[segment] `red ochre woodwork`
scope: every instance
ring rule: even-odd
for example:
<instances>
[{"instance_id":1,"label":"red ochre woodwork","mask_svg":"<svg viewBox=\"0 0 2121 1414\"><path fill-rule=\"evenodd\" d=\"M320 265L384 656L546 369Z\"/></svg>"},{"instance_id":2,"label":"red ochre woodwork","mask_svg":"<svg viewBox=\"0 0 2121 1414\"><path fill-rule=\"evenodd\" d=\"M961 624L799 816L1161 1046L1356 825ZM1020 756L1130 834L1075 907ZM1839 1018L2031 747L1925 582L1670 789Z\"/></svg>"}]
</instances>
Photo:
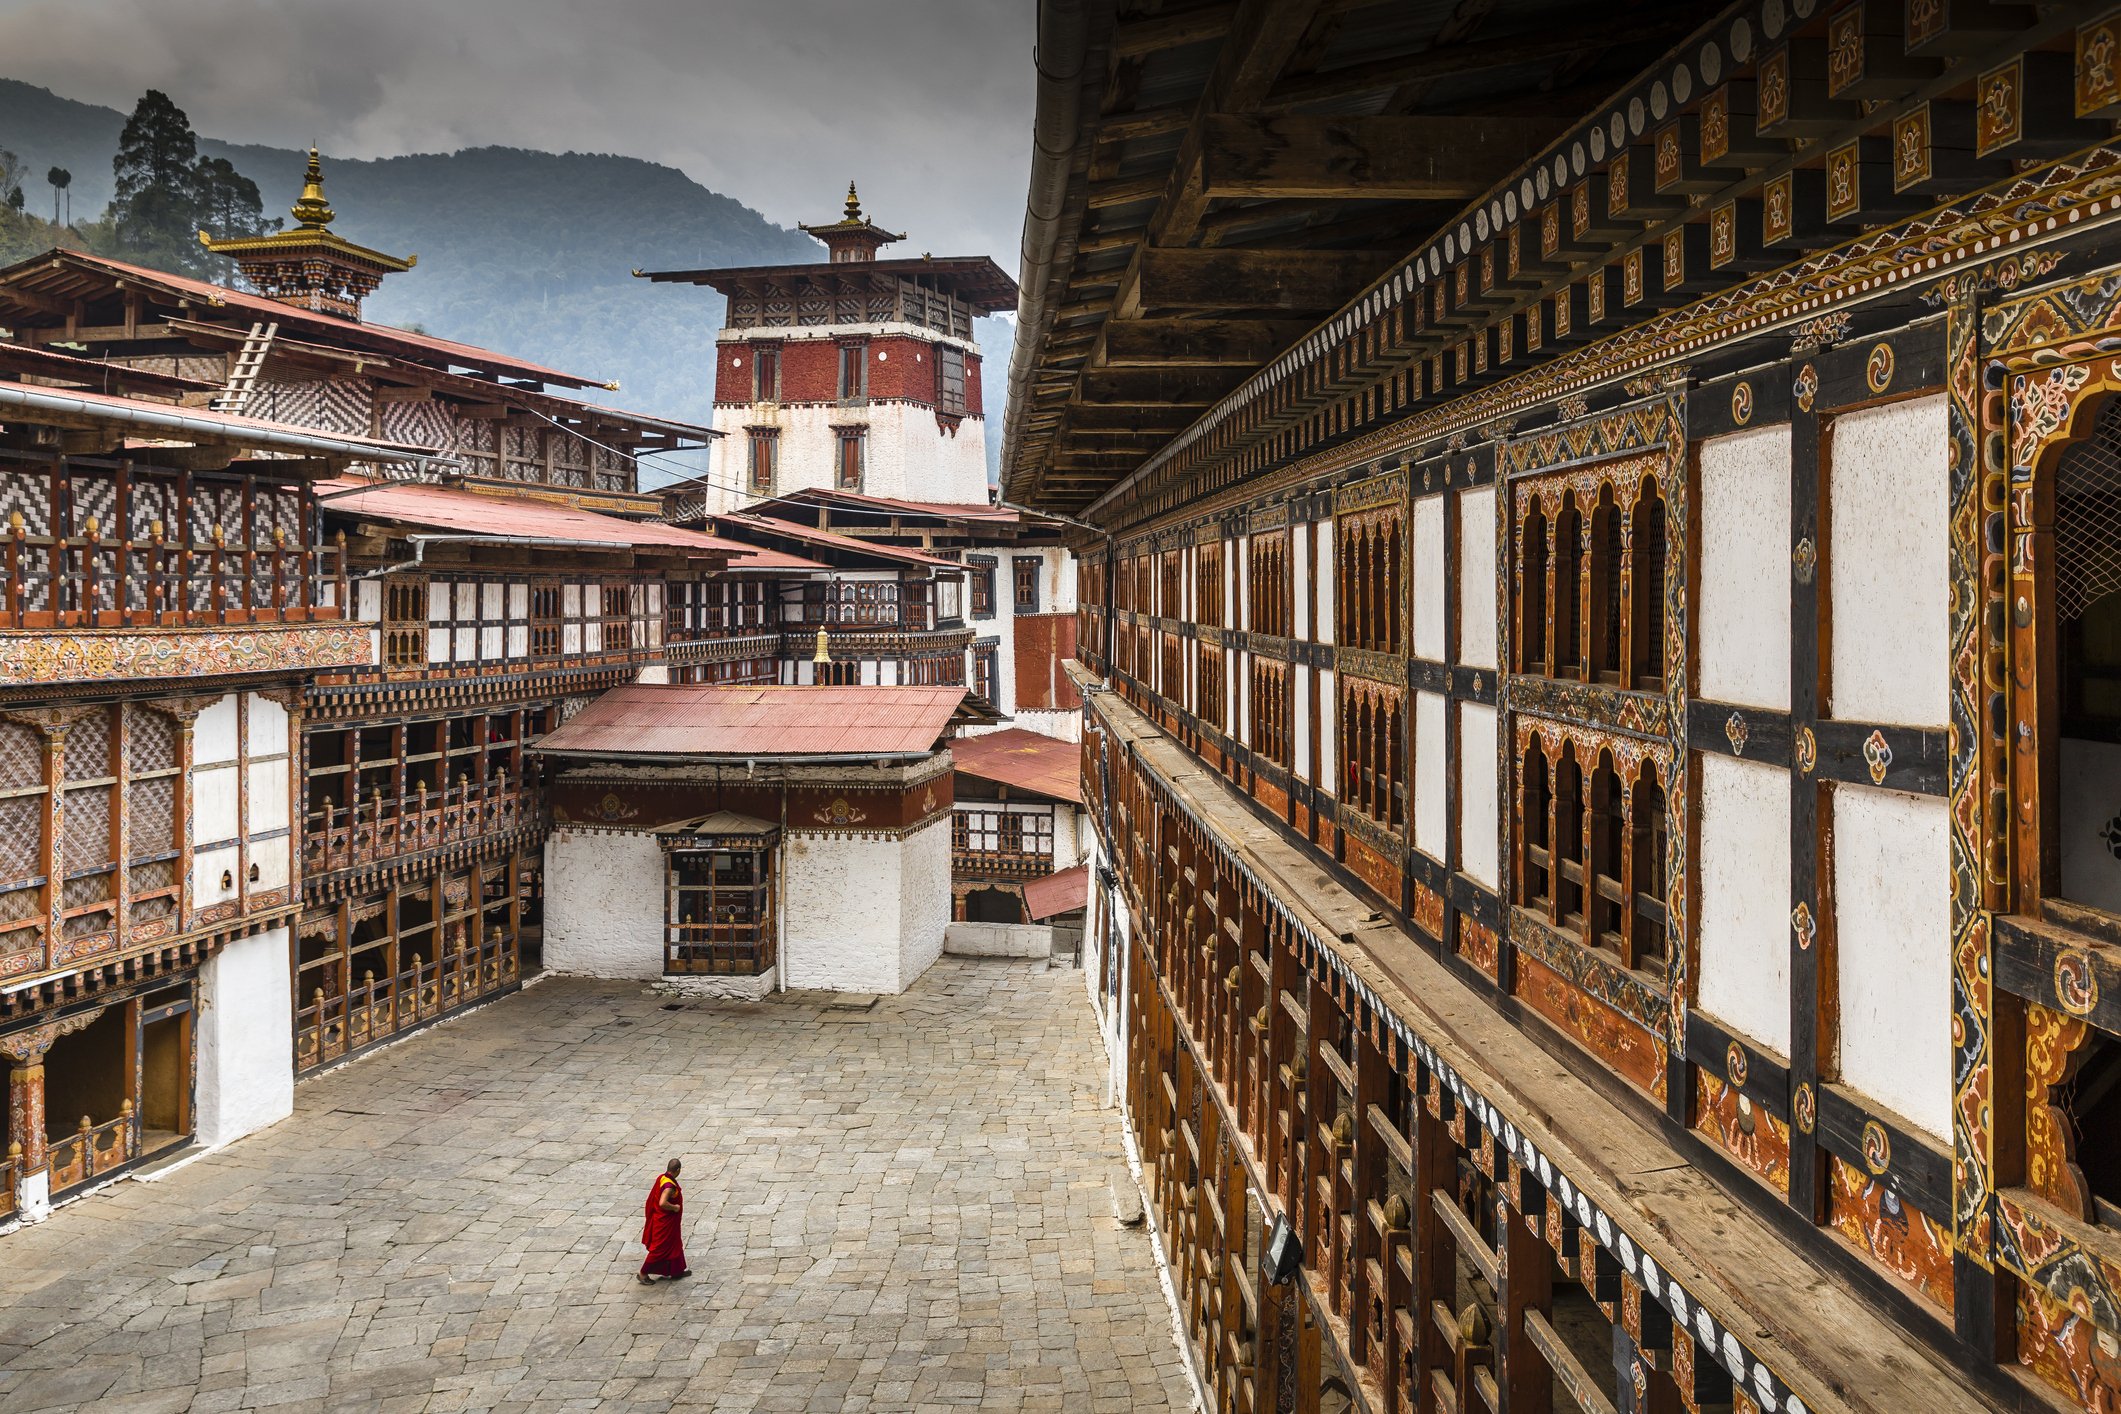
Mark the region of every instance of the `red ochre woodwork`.
<instances>
[{"instance_id":1,"label":"red ochre woodwork","mask_svg":"<svg viewBox=\"0 0 2121 1414\"><path fill-rule=\"evenodd\" d=\"M1061 665L1075 655L1077 621L1073 613L1019 614L1013 624L1016 705L1023 710L1078 710L1082 700Z\"/></svg>"},{"instance_id":2,"label":"red ochre woodwork","mask_svg":"<svg viewBox=\"0 0 2121 1414\"><path fill-rule=\"evenodd\" d=\"M756 350L763 345L778 350L777 396L767 400L784 405L837 406L841 401L841 350L850 342L859 342L865 353L866 390L858 399L870 403L908 403L933 410L938 406L938 363L935 342L898 334L869 336L856 341L822 337L778 338L767 335L742 342L726 341L717 346L715 402L720 407L748 407L757 403ZM980 371L981 355L966 353L965 416L983 416Z\"/></svg>"},{"instance_id":3,"label":"red ochre woodwork","mask_svg":"<svg viewBox=\"0 0 2121 1414\"><path fill-rule=\"evenodd\" d=\"M1706 1069L1695 1069L1696 1110L1695 1127L1779 1194L1788 1193L1789 1125L1751 1101L1721 1077Z\"/></svg>"},{"instance_id":4,"label":"red ochre woodwork","mask_svg":"<svg viewBox=\"0 0 2121 1414\"><path fill-rule=\"evenodd\" d=\"M556 827L645 832L726 810L774 824L782 823L783 788L720 786L710 782L562 779L552 786L552 814ZM903 833L950 812L954 801L952 777L946 774L904 789L879 790L850 784L786 788L786 827L808 832Z\"/></svg>"},{"instance_id":5,"label":"red ochre woodwork","mask_svg":"<svg viewBox=\"0 0 2121 1414\"><path fill-rule=\"evenodd\" d=\"M1903 1201L1882 1181L1830 1153L1825 1156L1828 1170L1827 1223L1860 1252L1914 1289L1938 1309L1949 1314L1953 1306L1953 1253L1949 1229Z\"/></svg>"},{"instance_id":6,"label":"red ochre woodwork","mask_svg":"<svg viewBox=\"0 0 2121 1414\"><path fill-rule=\"evenodd\" d=\"M1516 966L1517 977L1514 995L1582 1045L1621 1076L1655 1099L1663 1100L1666 1082L1666 1049L1661 1039L1644 1030L1641 1025L1596 999L1532 957L1520 954Z\"/></svg>"}]
</instances>

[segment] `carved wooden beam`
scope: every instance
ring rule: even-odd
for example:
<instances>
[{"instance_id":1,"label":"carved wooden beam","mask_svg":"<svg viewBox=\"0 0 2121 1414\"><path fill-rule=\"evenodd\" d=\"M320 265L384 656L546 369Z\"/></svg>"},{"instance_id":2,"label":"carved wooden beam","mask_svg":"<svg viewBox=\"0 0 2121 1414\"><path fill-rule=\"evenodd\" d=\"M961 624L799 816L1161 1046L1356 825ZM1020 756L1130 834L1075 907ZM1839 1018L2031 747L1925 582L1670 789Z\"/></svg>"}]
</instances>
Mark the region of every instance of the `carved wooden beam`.
<instances>
[{"instance_id":1,"label":"carved wooden beam","mask_svg":"<svg viewBox=\"0 0 2121 1414\"><path fill-rule=\"evenodd\" d=\"M1303 252L1255 249L1149 250L1142 252L1139 300L1143 308L1266 309L1322 314L1336 310L1369 285L1395 259L1390 252L1350 251Z\"/></svg>"},{"instance_id":2,"label":"carved wooden beam","mask_svg":"<svg viewBox=\"0 0 2121 1414\"><path fill-rule=\"evenodd\" d=\"M1553 136L1554 124L1541 118L1334 117L1215 114L1204 118L1202 134L1202 187L1209 197L1330 200L1364 199L1464 201L1485 193L1495 180L1538 151Z\"/></svg>"}]
</instances>

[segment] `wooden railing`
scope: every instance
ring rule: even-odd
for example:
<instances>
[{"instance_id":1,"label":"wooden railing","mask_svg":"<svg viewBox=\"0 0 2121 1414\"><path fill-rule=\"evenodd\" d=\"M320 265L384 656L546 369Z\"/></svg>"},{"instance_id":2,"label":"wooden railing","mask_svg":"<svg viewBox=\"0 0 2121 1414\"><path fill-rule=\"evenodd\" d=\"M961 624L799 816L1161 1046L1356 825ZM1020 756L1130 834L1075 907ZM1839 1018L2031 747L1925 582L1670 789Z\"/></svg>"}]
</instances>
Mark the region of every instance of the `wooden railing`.
<instances>
[{"instance_id":1,"label":"wooden railing","mask_svg":"<svg viewBox=\"0 0 2121 1414\"><path fill-rule=\"evenodd\" d=\"M666 925L666 973L678 973L747 976L761 975L774 965L775 955L771 928L754 921L738 923L677 923Z\"/></svg>"},{"instance_id":2,"label":"wooden railing","mask_svg":"<svg viewBox=\"0 0 2121 1414\"><path fill-rule=\"evenodd\" d=\"M538 802L520 781L502 772L484 782L464 781L435 792L417 788L407 796L373 796L350 807L327 805L305 817L304 868L311 873L328 872L431 849L447 843L483 838L537 820Z\"/></svg>"},{"instance_id":3,"label":"wooden railing","mask_svg":"<svg viewBox=\"0 0 2121 1414\"><path fill-rule=\"evenodd\" d=\"M267 544L230 544L218 525L208 541L174 541L157 531L146 540L115 539L100 534L91 518L87 535L61 538L29 534L17 515L4 532L5 603L0 609L0 628L201 626L340 618L349 593L345 547L292 544L278 531Z\"/></svg>"},{"instance_id":4,"label":"wooden railing","mask_svg":"<svg viewBox=\"0 0 2121 1414\"><path fill-rule=\"evenodd\" d=\"M20 1141L10 1143L5 1157L0 1159L0 1219L12 1216L17 1206L17 1187L23 1172L23 1152Z\"/></svg>"},{"instance_id":5,"label":"wooden railing","mask_svg":"<svg viewBox=\"0 0 2121 1414\"><path fill-rule=\"evenodd\" d=\"M1036 878L1053 873L1055 868L1054 854L1022 851L985 851L954 847L952 854L952 871L954 875L1007 878Z\"/></svg>"},{"instance_id":6,"label":"wooden railing","mask_svg":"<svg viewBox=\"0 0 2121 1414\"><path fill-rule=\"evenodd\" d=\"M516 949L504 938L498 936L430 961L418 960L398 972L379 979L370 971L344 995L332 996L319 986L295 1013L297 1069L306 1070L347 1055L513 985L519 979Z\"/></svg>"},{"instance_id":7,"label":"wooden railing","mask_svg":"<svg viewBox=\"0 0 2121 1414\"><path fill-rule=\"evenodd\" d=\"M119 1117L98 1125L83 1115L75 1132L62 1139L52 1139L47 1148L50 1191L56 1194L123 1166L139 1155L139 1135L132 1100L122 1101Z\"/></svg>"}]
</instances>

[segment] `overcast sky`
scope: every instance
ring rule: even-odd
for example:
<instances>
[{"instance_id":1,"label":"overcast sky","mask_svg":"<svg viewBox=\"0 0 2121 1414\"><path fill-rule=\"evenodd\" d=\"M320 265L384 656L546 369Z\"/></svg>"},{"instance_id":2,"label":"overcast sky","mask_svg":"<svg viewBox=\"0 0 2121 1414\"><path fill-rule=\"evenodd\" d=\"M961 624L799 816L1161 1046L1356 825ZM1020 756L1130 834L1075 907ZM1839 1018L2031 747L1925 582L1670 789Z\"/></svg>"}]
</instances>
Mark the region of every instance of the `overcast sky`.
<instances>
[{"instance_id":1,"label":"overcast sky","mask_svg":"<svg viewBox=\"0 0 2121 1414\"><path fill-rule=\"evenodd\" d=\"M481 145L614 152L670 164L782 224L835 219L848 179L858 180L868 214L935 254L988 254L1013 275L1030 157L1033 0L0 0L0 72L74 98L127 110L146 87L166 90L202 133L232 141L321 146L327 153L370 158Z\"/></svg>"}]
</instances>

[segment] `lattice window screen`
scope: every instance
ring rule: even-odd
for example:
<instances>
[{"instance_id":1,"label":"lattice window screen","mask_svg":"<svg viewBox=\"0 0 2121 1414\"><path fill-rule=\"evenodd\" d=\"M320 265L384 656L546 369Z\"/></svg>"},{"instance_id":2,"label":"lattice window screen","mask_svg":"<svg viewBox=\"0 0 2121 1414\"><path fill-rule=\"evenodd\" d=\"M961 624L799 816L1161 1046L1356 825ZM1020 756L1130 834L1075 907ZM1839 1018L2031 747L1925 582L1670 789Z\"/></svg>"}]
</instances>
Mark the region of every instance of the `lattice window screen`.
<instances>
[{"instance_id":1,"label":"lattice window screen","mask_svg":"<svg viewBox=\"0 0 2121 1414\"><path fill-rule=\"evenodd\" d=\"M2057 474L2055 515L2057 612L2063 622L2075 620L2101 598L2121 588L2121 398L2113 398L2102 408L2092 437L2065 452Z\"/></svg>"}]
</instances>

